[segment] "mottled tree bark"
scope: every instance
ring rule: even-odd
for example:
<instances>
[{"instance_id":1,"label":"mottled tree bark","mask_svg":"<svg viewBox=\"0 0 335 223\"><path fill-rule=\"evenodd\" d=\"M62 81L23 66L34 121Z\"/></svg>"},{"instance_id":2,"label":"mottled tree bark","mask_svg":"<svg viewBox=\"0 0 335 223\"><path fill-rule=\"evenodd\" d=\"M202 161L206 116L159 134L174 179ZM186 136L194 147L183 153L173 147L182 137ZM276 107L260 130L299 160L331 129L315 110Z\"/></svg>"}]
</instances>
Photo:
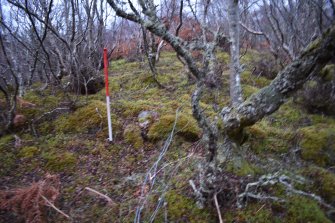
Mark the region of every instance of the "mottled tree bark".
<instances>
[{"instance_id":1,"label":"mottled tree bark","mask_svg":"<svg viewBox=\"0 0 335 223\"><path fill-rule=\"evenodd\" d=\"M277 76L270 84L249 97L246 101L237 107L224 108L221 113L225 131L230 132L235 131L239 131L245 127L252 125L264 117L276 111L292 93L296 91L312 76L318 74L321 70L330 60L335 54L335 26L333 26L324 33L320 38L309 44L309 46L305 49L301 55L283 70Z\"/></svg>"},{"instance_id":2,"label":"mottled tree bark","mask_svg":"<svg viewBox=\"0 0 335 223\"><path fill-rule=\"evenodd\" d=\"M239 9L238 0L228 0L229 28L230 51L231 56L230 69L230 94L232 105L236 106L243 102L242 95L242 91L240 77L241 70L240 61L240 38L239 33L240 35L239 29L240 31L239 24Z\"/></svg>"}]
</instances>

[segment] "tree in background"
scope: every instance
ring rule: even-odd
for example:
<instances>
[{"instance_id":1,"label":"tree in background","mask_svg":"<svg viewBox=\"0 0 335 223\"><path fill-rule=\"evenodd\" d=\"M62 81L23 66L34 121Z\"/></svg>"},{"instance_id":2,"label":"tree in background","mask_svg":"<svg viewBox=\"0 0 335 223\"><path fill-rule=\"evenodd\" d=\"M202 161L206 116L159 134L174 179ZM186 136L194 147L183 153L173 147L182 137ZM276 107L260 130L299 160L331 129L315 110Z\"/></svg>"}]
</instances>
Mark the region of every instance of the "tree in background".
<instances>
[{"instance_id":1,"label":"tree in background","mask_svg":"<svg viewBox=\"0 0 335 223\"><path fill-rule=\"evenodd\" d=\"M23 1L10 0L1 2L1 18L0 23L1 31L1 67L2 77L1 90L6 99L1 122L6 132L12 125L16 110L16 96L22 97L27 89L37 82L44 84L41 88L42 91L48 87L53 88L60 88L65 92L74 92L78 94L85 94L96 93L104 87L102 76L100 72L102 68L102 48L108 47L113 51L117 42L110 37L106 39L106 19L111 23L110 30L117 28L108 12L106 3L95 0L67 1L55 1L51 0L43 1ZM72 104L77 100L67 95Z\"/></svg>"}]
</instances>

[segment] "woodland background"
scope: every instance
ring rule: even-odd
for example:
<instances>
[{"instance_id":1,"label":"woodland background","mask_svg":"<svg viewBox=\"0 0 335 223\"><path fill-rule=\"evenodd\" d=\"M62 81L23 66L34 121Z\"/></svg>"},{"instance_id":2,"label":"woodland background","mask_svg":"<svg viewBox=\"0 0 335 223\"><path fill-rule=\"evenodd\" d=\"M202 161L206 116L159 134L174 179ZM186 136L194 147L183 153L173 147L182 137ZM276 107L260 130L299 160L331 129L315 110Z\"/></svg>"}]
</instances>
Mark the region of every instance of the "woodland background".
<instances>
[{"instance_id":1,"label":"woodland background","mask_svg":"<svg viewBox=\"0 0 335 223\"><path fill-rule=\"evenodd\" d=\"M108 1L86 0L0 0L0 222L335 222L335 58L335 2L331 0L230 0L224 1L214 0ZM108 49L110 91L114 141L108 142L102 51Z\"/></svg>"}]
</instances>

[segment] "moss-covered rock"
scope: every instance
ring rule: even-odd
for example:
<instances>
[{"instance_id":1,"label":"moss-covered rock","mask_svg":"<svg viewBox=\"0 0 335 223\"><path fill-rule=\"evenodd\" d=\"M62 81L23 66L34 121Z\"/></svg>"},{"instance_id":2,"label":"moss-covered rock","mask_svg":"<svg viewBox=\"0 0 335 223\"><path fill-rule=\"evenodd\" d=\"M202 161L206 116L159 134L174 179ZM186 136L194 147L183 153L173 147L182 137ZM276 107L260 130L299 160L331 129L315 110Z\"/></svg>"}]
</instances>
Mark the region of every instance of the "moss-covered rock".
<instances>
[{"instance_id":1,"label":"moss-covered rock","mask_svg":"<svg viewBox=\"0 0 335 223\"><path fill-rule=\"evenodd\" d=\"M130 124L126 126L124 131L123 136L125 140L125 141L131 144L137 149L143 147L143 139L141 135L141 130L139 126L134 124Z\"/></svg>"},{"instance_id":2,"label":"moss-covered rock","mask_svg":"<svg viewBox=\"0 0 335 223\"><path fill-rule=\"evenodd\" d=\"M91 130L98 130L102 122L103 124L103 119L106 115L105 103L98 101L91 101L89 104L76 110L73 114L65 115L58 119L55 123L55 128L57 132L61 132L65 133L72 132L85 132Z\"/></svg>"},{"instance_id":3,"label":"moss-covered rock","mask_svg":"<svg viewBox=\"0 0 335 223\"><path fill-rule=\"evenodd\" d=\"M198 140L201 133L201 131L198 126L197 123L194 118L190 115L184 114L179 114L178 117L175 131L178 135L182 136L186 139L191 141L195 141ZM169 135L172 130L176 117L175 115L165 115L161 117L160 117L159 121L158 121L152 125L149 129L148 135L149 139L153 140L157 140L164 139Z\"/></svg>"},{"instance_id":4,"label":"moss-covered rock","mask_svg":"<svg viewBox=\"0 0 335 223\"><path fill-rule=\"evenodd\" d=\"M299 129L298 133L300 138L299 145L302 149L301 154L303 159L310 161L312 161L320 166L326 166L335 164L335 126L331 126L321 124L317 125L306 127Z\"/></svg>"}]
</instances>

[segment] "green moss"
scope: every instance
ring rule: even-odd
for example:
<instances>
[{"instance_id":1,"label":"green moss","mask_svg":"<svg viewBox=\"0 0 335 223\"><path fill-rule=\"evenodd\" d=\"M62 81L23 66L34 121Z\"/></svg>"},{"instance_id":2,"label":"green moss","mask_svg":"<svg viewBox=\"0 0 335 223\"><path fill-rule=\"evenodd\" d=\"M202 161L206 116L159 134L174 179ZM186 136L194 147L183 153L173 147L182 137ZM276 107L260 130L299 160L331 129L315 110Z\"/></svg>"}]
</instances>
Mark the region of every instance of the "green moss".
<instances>
[{"instance_id":1,"label":"green moss","mask_svg":"<svg viewBox=\"0 0 335 223\"><path fill-rule=\"evenodd\" d=\"M141 130L139 126L138 125L130 124L131 125L127 125L124 131L123 138L124 136L125 141L133 145L136 149L143 147L143 139L141 135Z\"/></svg>"},{"instance_id":2,"label":"green moss","mask_svg":"<svg viewBox=\"0 0 335 223\"><path fill-rule=\"evenodd\" d=\"M252 94L257 92L259 89L259 88L251 86L252 85L242 85L243 94L245 98L247 98L252 95Z\"/></svg>"},{"instance_id":3,"label":"green moss","mask_svg":"<svg viewBox=\"0 0 335 223\"><path fill-rule=\"evenodd\" d=\"M28 147L24 147L20 150L19 155L20 157L25 158L31 158L38 154L39 152L39 151L38 147L34 146L26 146Z\"/></svg>"},{"instance_id":4,"label":"green moss","mask_svg":"<svg viewBox=\"0 0 335 223\"><path fill-rule=\"evenodd\" d=\"M73 153L67 152L62 153L48 152L49 153L45 153L41 156L46 160L46 168L51 171L56 172L65 172L72 171L76 164L76 158Z\"/></svg>"},{"instance_id":5,"label":"green moss","mask_svg":"<svg viewBox=\"0 0 335 223\"><path fill-rule=\"evenodd\" d=\"M329 223L331 222L325 215L318 205L317 202L303 197L294 196L289 200L287 212L284 222L297 223L309 222L322 223Z\"/></svg>"},{"instance_id":6,"label":"green moss","mask_svg":"<svg viewBox=\"0 0 335 223\"><path fill-rule=\"evenodd\" d=\"M166 195L167 209L168 218L169 222L191 222L196 223L215 222L215 221L209 211L205 209L198 209L194 200L194 199L189 198L182 195L177 192L172 190L173 191L169 191Z\"/></svg>"},{"instance_id":7,"label":"green moss","mask_svg":"<svg viewBox=\"0 0 335 223\"><path fill-rule=\"evenodd\" d=\"M0 176L7 174L10 171L14 169L16 161L16 157L15 153L13 153L9 151L1 151L0 162Z\"/></svg>"},{"instance_id":8,"label":"green moss","mask_svg":"<svg viewBox=\"0 0 335 223\"><path fill-rule=\"evenodd\" d=\"M262 88L270 84L271 81L267 79L264 77L258 77L252 74L250 71L246 70L241 75L241 83L247 85L254 86L252 87Z\"/></svg>"},{"instance_id":9,"label":"green moss","mask_svg":"<svg viewBox=\"0 0 335 223\"><path fill-rule=\"evenodd\" d=\"M49 91L51 90L46 89L43 93L38 92L40 91L33 90L27 91L23 99L27 101L36 105L36 107L28 108L24 108L18 107L18 112L25 115L28 119L33 119L31 118L37 117L57 107L58 107L58 105L62 100L62 96L59 92L59 94L51 94L53 93Z\"/></svg>"},{"instance_id":10,"label":"green moss","mask_svg":"<svg viewBox=\"0 0 335 223\"><path fill-rule=\"evenodd\" d=\"M248 50L241 58L241 63L244 64L250 65L254 65L255 61L258 61L260 58L260 53L255 50L248 49ZM243 49L240 50L243 51Z\"/></svg>"},{"instance_id":11,"label":"green moss","mask_svg":"<svg viewBox=\"0 0 335 223\"><path fill-rule=\"evenodd\" d=\"M290 101L284 104L274 113L267 119L271 120L271 122L272 126L279 127L291 128L294 129L299 126L301 122L306 116L299 107L290 100Z\"/></svg>"},{"instance_id":12,"label":"green moss","mask_svg":"<svg viewBox=\"0 0 335 223\"><path fill-rule=\"evenodd\" d=\"M148 100L128 101L124 100L119 100L117 106L123 111L123 115L127 117L131 116L132 117L136 117L141 111L148 110L154 110L159 104L159 102L152 101Z\"/></svg>"},{"instance_id":13,"label":"green moss","mask_svg":"<svg viewBox=\"0 0 335 223\"><path fill-rule=\"evenodd\" d=\"M329 81L334 80L335 76L335 64L329 64L331 65L326 65L322 70L320 73L320 76L324 79L322 80Z\"/></svg>"},{"instance_id":14,"label":"green moss","mask_svg":"<svg viewBox=\"0 0 335 223\"><path fill-rule=\"evenodd\" d=\"M227 64L229 64L230 57L228 53L226 52L218 52L216 56L218 61L219 62L223 62Z\"/></svg>"},{"instance_id":15,"label":"green moss","mask_svg":"<svg viewBox=\"0 0 335 223\"><path fill-rule=\"evenodd\" d=\"M246 208L239 210L229 210L223 215L225 222L230 222L243 223L247 222L262 223L278 222L301 223L309 222L322 223L329 223L331 222L325 215L318 205L316 201L305 198L305 197L294 196L286 198L287 202L285 203L273 203L271 206L254 203L251 203L246 206Z\"/></svg>"},{"instance_id":16,"label":"green moss","mask_svg":"<svg viewBox=\"0 0 335 223\"><path fill-rule=\"evenodd\" d=\"M279 153L279 154L284 153L288 151L292 145L292 141L295 135L293 130L286 129L282 129L274 126L266 120L263 120L248 128L247 129L247 134L249 134L249 138L248 142L251 146L251 149L255 152L259 154L266 152Z\"/></svg>"},{"instance_id":17,"label":"green moss","mask_svg":"<svg viewBox=\"0 0 335 223\"><path fill-rule=\"evenodd\" d=\"M14 146L14 137L11 135L6 135L1 137L0 138L0 176L6 175L7 174L15 167L16 161L16 152Z\"/></svg>"},{"instance_id":18,"label":"green moss","mask_svg":"<svg viewBox=\"0 0 335 223\"><path fill-rule=\"evenodd\" d=\"M307 81L305 84L306 87L309 88L314 88L318 86L318 82L314 80L309 80L311 81Z\"/></svg>"},{"instance_id":19,"label":"green moss","mask_svg":"<svg viewBox=\"0 0 335 223\"><path fill-rule=\"evenodd\" d=\"M302 57L303 56L307 55L317 48L320 47L321 43L321 39L318 39L312 42L308 45L306 50L302 53Z\"/></svg>"},{"instance_id":20,"label":"green moss","mask_svg":"<svg viewBox=\"0 0 335 223\"><path fill-rule=\"evenodd\" d=\"M335 165L335 126L331 126L320 124L317 125L301 128L298 132L300 139L299 145L302 150L301 154L303 159L311 161L321 166Z\"/></svg>"},{"instance_id":21,"label":"green moss","mask_svg":"<svg viewBox=\"0 0 335 223\"><path fill-rule=\"evenodd\" d=\"M245 222L252 223L261 223L280 222L279 219L272 215L271 209L270 209L264 205L260 204L248 204L246 208L238 210L228 210L227 212L223 212L224 222L229 222L229 223L233 222L238 223L247 223Z\"/></svg>"},{"instance_id":22,"label":"green moss","mask_svg":"<svg viewBox=\"0 0 335 223\"><path fill-rule=\"evenodd\" d=\"M9 143L13 142L14 138L14 136L12 135L5 135L1 137L0 138L0 147L1 149L6 147L9 146Z\"/></svg>"},{"instance_id":23,"label":"green moss","mask_svg":"<svg viewBox=\"0 0 335 223\"><path fill-rule=\"evenodd\" d=\"M323 115L321 115L313 114L308 116L310 120L311 120L313 125L320 124L324 124L332 126L335 126L335 119L331 117Z\"/></svg>"},{"instance_id":24,"label":"green moss","mask_svg":"<svg viewBox=\"0 0 335 223\"><path fill-rule=\"evenodd\" d=\"M176 133L181 136L188 140L195 141L193 140L198 140L200 135L201 131L198 126L197 123L191 115L184 114L180 114L177 121L176 128ZM159 121L153 124L149 129L148 135L149 139L154 140L165 139L170 133L173 127L175 120L176 116L174 115L165 115L161 117L160 117Z\"/></svg>"},{"instance_id":25,"label":"green moss","mask_svg":"<svg viewBox=\"0 0 335 223\"><path fill-rule=\"evenodd\" d=\"M118 81L116 81L112 78L110 78L109 85L109 89L112 94L116 93L114 92L119 92L121 89L121 87ZM107 90L103 89L101 90L105 95L105 91Z\"/></svg>"},{"instance_id":26,"label":"green moss","mask_svg":"<svg viewBox=\"0 0 335 223\"><path fill-rule=\"evenodd\" d=\"M233 162L229 162L227 166L227 171L231 172L238 176L253 176L255 175L255 171L256 167L255 167L246 160L245 159L242 159L238 160L238 163L236 163L236 159L234 163Z\"/></svg>"},{"instance_id":27,"label":"green moss","mask_svg":"<svg viewBox=\"0 0 335 223\"><path fill-rule=\"evenodd\" d=\"M335 201L335 189L334 191L335 185L335 174L325 169L317 167L309 167L303 171L304 175L311 179L312 183L313 181L311 188L310 188L315 194L319 195L328 202L330 203L334 203Z\"/></svg>"},{"instance_id":28,"label":"green moss","mask_svg":"<svg viewBox=\"0 0 335 223\"><path fill-rule=\"evenodd\" d=\"M140 64L136 62L132 62L130 63L125 60L125 59L122 59L118 60L112 61L110 68L111 72L127 72L135 70L139 65Z\"/></svg>"},{"instance_id":29,"label":"green moss","mask_svg":"<svg viewBox=\"0 0 335 223\"><path fill-rule=\"evenodd\" d=\"M60 133L56 135L50 135L52 134L42 137L40 137L39 140L41 147L39 148L46 148L42 150L44 151L48 150L59 150L64 149L67 143L73 139L69 136L65 134Z\"/></svg>"},{"instance_id":30,"label":"green moss","mask_svg":"<svg viewBox=\"0 0 335 223\"><path fill-rule=\"evenodd\" d=\"M58 133L95 133L100 131L106 129L107 125L106 119L107 115L106 108L106 104L100 101L92 100L85 106L78 109L73 113L68 115L64 115L56 120L54 123L55 128ZM117 119L112 114L113 129L119 130L119 124Z\"/></svg>"}]
</instances>

